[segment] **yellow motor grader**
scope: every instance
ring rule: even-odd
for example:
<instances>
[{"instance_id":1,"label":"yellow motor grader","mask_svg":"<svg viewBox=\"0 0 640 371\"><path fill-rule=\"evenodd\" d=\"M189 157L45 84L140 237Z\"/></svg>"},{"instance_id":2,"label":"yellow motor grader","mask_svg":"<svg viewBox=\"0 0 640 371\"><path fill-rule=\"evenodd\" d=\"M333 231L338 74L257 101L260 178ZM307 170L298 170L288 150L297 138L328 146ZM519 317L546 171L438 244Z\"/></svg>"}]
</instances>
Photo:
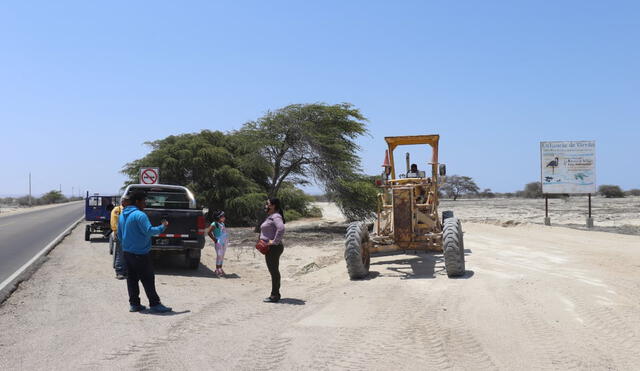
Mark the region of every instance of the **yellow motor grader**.
<instances>
[{"instance_id":1,"label":"yellow motor grader","mask_svg":"<svg viewBox=\"0 0 640 371\"><path fill-rule=\"evenodd\" d=\"M438 163L438 149L439 135L384 137L388 147L383 164L384 170L381 179L377 183L380 189L378 200L377 216L370 233L367 222L353 222L347 228L344 254L349 275L351 279L365 278L368 274L371 254L386 252L400 252L409 250L443 252L446 272L449 277L465 275L463 235L460 221L454 217L452 211L444 211L441 217L438 212L439 194L438 190L446 173L446 165ZM399 173L395 165L394 150L400 145L429 145L432 152L431 162L426 163L430 169L430 174L419 170L416 164L410 165L409 153L406 154L406 172Z\"/></svg>"}]
</instances>

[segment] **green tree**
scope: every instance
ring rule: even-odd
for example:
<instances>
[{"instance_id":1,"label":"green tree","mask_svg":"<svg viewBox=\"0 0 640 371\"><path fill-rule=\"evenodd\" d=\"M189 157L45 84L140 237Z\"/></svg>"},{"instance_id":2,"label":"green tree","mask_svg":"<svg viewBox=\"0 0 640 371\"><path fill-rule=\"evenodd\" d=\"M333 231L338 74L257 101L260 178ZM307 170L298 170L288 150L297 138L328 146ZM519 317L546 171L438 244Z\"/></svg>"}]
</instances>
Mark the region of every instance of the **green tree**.
<instances>
[{"instance_id":1,"label":"green tree","mask_svg":"<svg viewBox=\"0 0 640 371\"><path fill-rule=\"evenodd\" d=\"M448 197L453 198L454 202L460 196L466 194L478 194L479 188L476 184L471 177L465 176L453 175L447 177L445 183L440 187L441 191L445 193Z\"/></svg>"},{"instance_id":2,"label":"green tree","mask_svg":"<svg viewBox=\"0 0 640 371\"><path fill-rule=\"evenodd\" d=\"M359 170L360 161L357 152L359 148L355 142L356 138L367 133L365 123L366 119L359 110L347 103L332 105L318 104L295 104L270 112L257 120L245 124L238 134L246 138L246 142L255 144L268 164L268 174L267 193L270 197L278 194L285 181L297 185L309 184L312 179L323 185L328 189L334 189L339 186L340 180L350 177Z\"/></svg>"},{"instance_id":3,"label":"green tree","mask_svg":"<svg viewBox=\"0 0 640 371\"><path fill-rule=\"evenodd\" d=\"M194 191L200 205L215 209L224 209L228 216L229 223L251 225L261 218L261 211L266 197L278 197L282 199L290 220L302 216L318 215L319 210L310 207L311 199L295 187L315 181L324 185L326 190L344 190L340 183L354 178L360 167L355 138L366 133L365 123L367 119L349 103L335 105L317 104L303 104L291 105L268 113L257 120L247 123L238 132L226 133L205 130L199 133L177 135L147 143L151 148L151 152L142 158L126 164L122 171L129 178L125 185L138 182L138 172L141 167L159 167L161 183L185 185Z\"/></svg>"},{"instance_id":4,"label":"green tree","mask_svg":"<svg viewBox=\"0 0 640 371\"><path fill-rule=\"evenodd\" d=\"M371 219L375 214L377 206L379 190L375 185L375 180L379 178L378 176L353 175L349 178L340 179L333 187L333 191L330 195L345 216L349 221L364 220Z\"/></svg>"},{"instance_id":5,"label":"green tree","mask_svg":"<svg viewBox=\"0 0 640 371\"><path fill-rule=\"evenodd\" d=\"M542 183L540 182L531 182L527 184L526 183L524 190L525 191L518 192L517 195L521 197L530 198L541 198L544 196L542 192Z\"/></svg>"},{"instance_id":6,"label":"green tree","mask_svg":"<svg viewBox=\"0 0 640 371\"><path fill-rule=\"evenodd\" d=\"M485 198L495 198L496 196L496 195L490 188L486 188L488 189L485 189L481 192L479 194L480 197Z\"/></svg>"},{"instance_id":7,"label":"green tree","mask_svg":"<svg viewBox=\"0 0 640 371\"><path fill-rule=\"evenodd\" d=\"M138 172L141 167L160 167L160 179L162 183L184 185L193 191L199 204L213 210L222 209L226 210L230 224L250 224L257 220L252 209L260 210L266 198L267 164L261 156L251 146L236 135L206 130L199 133L183 134L145 143L151 147L151 152L142 158L126 164L122 172L130 178L124 185L138 183Z\"/></svg>"},{"instance_id":8,"label":"green tree","mask_svg":"<svg viewBox=\"0 0 640 371\"><path fill-rule=\"evenodd\" d=\"M616 185L602 185L598 187L598 191L599 193L607 198L622 198L626 196L620 187Z\"/></svg>"},{"instance_id":9,"label":"green tree","mask_svg":"<svg viewBox=\"0 0 640 371\"><path fill-rule=\"evenodd\" d=\"M66 197L59 191L57 190L51 190L40 198L41 199L41 203L45 204L49 204L61 202L66 201Z\"/></svg>"},{"instance_id":10,"label":"green tree","mask_svg":"<svg viewBox=\"0 0 640 371\"><path fill-rule=\"evenodd\" d=\"M162 183L184 185L193 191L200 206L207 206L211 211L225 209L229 225L255 225L263 216L263 206L267 197L269 164L256 149L256 144L247 141L246 137L237 133L226 133L205 130L199 133L182 134L147 143L152 150L142 158L126 164L121 172L129 177L124 185L138 183L139 171L140 167L160 167L160 179ZM291 221L297 216L306 216L315 212L309 206L309 198L301 191L294 192L283 186L288 191L284 203L286 209L296 210Z\"/></svg>"}]
</instances>

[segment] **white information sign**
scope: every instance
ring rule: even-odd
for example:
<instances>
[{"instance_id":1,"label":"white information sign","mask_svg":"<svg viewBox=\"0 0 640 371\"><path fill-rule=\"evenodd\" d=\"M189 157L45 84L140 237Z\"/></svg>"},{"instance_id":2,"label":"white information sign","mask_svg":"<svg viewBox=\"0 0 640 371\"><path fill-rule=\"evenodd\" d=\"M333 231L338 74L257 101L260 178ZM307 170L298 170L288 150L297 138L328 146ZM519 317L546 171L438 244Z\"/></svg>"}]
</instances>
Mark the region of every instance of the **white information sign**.
<instances>
[{"instance_id":1,"label":"white information sign","mask_svg":"<svg viewBox=\"0 0 640 371\"><path fill-rule=\"evenodd\" d=\"M581 194L590 193L596 193L595 148L595 141L552 141L552 142L540 142L541 158L541 180L543 193Z\"/></svg>"},{"instance_id":2,"label":"white information sign","mask_svg":"<svg viewBox=\"0 0 640 371\"><path fill-rule=\"evenodd\" d=\"M140 184L158 184L159 182L159 168L141 168L140 171Z\"/></svg>"}]
</instances>

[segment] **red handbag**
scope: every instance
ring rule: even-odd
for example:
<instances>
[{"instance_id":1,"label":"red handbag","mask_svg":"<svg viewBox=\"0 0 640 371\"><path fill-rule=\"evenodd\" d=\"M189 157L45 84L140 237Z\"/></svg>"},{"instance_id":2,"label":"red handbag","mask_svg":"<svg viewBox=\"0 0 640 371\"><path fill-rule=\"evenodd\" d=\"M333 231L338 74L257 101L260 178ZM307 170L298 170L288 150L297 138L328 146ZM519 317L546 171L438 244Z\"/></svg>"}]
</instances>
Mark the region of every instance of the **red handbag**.
<instances>
[{"instance_id":1,"label":"red handbag","mask_svg":"<svg viewBox=\"0 0 640 371\"><path fill-rule=\"evenodd\" d=\"M257 243L255 247L258 251L259 251L264 255L269 251L269 247L268 242L260 239Z\"/></svg>"}]
</instances>

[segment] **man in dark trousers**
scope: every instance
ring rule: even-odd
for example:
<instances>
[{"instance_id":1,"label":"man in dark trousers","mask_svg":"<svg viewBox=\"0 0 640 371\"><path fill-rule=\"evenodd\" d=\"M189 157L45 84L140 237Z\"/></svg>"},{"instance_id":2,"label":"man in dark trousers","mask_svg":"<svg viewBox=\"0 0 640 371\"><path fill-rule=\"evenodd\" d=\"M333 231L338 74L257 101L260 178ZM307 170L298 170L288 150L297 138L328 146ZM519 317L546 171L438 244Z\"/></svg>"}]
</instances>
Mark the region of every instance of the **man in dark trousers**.
<instances>
[{"instance_id":1,"label":"man in dark trousers","mask_svg":"<svg viewBox=\"0 0 640 371\"><path fill-rule=\"evenodd\" d=\"M170 312L172 309L161 304L160 300L155 288L155 278L150 255L151 245L151 237L163 232L168 224L165 220L158 226L152 226L147 215L143 211L146 205L146 194L142 192L134 192L130 197L130 205L124 208L119 218L118 227L118 239L121 243L124 254L124 258L127 269L127 285L131 312L138 312L147 308L140 304L138 281L141 281L148 299L151 311L157 313Z\"/></svg>"},{"instance_id":2,"label":"man in dark trousers","mask_svg":"<svg viewBox=\"0 0 640 371\"><path fill-rule=\"evenodd\" d=\"M113 209L110 216L110 223L112 231L110 238L113 245L114 262L113 265L116 274L116 278L121 280L126 278L126 266L121 245L118 239L118 229L119 217L123 209L130 204L128 195L123 195L121 198L121 204Z\"/></svg>"}]
</instances>

